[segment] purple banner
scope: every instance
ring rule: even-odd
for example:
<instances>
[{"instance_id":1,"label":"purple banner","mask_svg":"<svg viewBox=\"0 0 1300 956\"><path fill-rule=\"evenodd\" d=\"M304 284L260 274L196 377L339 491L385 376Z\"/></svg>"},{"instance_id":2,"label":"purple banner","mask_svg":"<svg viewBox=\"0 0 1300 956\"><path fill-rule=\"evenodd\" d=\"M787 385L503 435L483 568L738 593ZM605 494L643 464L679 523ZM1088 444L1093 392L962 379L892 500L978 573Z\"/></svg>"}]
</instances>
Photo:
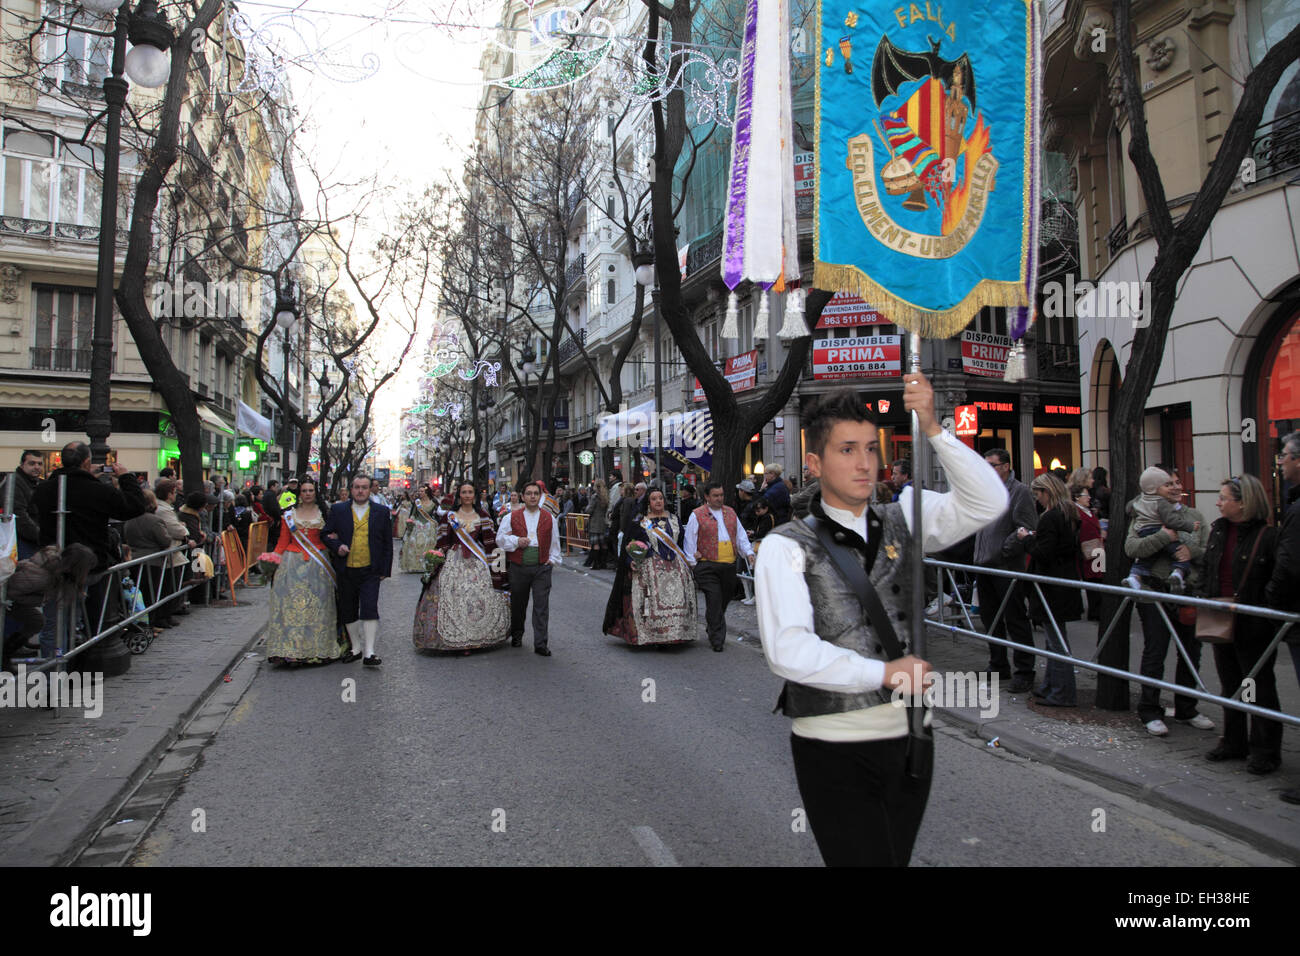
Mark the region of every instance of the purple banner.
<instances>
[{"instance_id":1,"label":"purple banner","mask_svg":"<svg viewBox=\"0 0 1300 956\"><path fill-rule=\"evenodd\" d=\"M745 232L749 179L749 167L752 132L752 118L758 6L759 0L748 0L746 7L745 29L742 53L741 82L738 87L732 158L731 178L728 197L723 273L724 283L733 290L744 277L746 238Z\"/></svg>"}]
</instances>

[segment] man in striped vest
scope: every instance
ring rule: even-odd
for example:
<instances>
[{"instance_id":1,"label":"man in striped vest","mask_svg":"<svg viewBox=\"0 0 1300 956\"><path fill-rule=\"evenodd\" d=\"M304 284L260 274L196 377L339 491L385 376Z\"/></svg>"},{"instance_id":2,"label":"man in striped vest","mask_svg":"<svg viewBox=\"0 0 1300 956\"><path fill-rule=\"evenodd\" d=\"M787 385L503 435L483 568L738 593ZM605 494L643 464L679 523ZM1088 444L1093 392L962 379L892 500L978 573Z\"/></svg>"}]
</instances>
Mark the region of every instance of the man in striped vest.
<instances>
[{"instance_id":1,"label":"man in striped vest","mask_svg":"<svg viewBox=\"0 0 1300 956\"><path fill-rule=\"evenodd\" d=\"M551 513L539 507L543 490L539 483L531 481L523 488L523 508L507 512L501 520L496 538L497 544L507 554L511 602L511 643L514 648L522 645L525 615L531 594L533 608L532 617L535 653L541 656L552 656L548 644L549 597L552 581L552 567L562 564L557 524Z\"/></svg>"},{"instance_id":2,"label":"man in striped vest","mask_svg":"<svg viewBox=\"0 0 1300 956\"><path fill-rule=\"evenodd\" d=\"M706 626L709 642L715 653L725 650L726 629L725 610L734 593L737 581L736 563L737 553L752 563L754 553L745 531L734 510L724 504L724 491L721 482L710 481L705 490L706 503L693 511L686 528L683 549L693 567L697 587L704 592L706 600Z\"/></svg>"}]
</instances>

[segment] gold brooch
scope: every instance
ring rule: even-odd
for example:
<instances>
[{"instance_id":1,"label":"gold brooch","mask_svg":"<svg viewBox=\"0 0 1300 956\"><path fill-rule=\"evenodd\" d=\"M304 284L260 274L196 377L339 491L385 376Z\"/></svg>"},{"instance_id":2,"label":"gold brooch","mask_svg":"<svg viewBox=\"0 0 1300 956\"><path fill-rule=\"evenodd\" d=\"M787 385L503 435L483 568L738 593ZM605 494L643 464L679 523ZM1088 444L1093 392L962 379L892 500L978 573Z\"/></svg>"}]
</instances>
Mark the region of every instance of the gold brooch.
<instances>
[{"instance_id":1,"label":"gold brooch","mask_svg":"<svg viewBox=\"0 0 1300 956\"><path fill-rule=\"evenodd\" d=\"M897 560L898 556L897 548L892 544L887 544L885 547L886 556L891 560Z\"/></svg>"}]
</instances>

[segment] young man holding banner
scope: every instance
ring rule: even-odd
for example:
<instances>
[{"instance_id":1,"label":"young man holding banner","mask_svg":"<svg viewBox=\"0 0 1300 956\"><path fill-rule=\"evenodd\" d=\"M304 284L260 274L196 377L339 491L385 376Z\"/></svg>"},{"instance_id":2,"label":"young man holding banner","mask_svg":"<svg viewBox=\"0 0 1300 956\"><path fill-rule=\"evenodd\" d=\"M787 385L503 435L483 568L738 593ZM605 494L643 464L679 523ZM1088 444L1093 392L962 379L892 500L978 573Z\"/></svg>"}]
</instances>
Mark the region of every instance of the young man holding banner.
<instances>
[{"instance_id":1,"label":"young man holding banner","mask_svg":"<svg viewBox=\"0 0 1300 956\"><path fill-rule=\"evenodd\" d=\"M820 485L807 518L782 525L764 539L755 571L759 630L770 669L787 680L777 707L793 720L791 741L796 777L810 826L826 864L907 866L928 798L932 753L914 748L904 698L920 694L930 665L910 654L911 564L924 558L913 549L912 500L916 485L903 490L900 501L871 508L879 462L879 436L873 414L852 390L828 394L806 417L807 466ZM904 405L915 413L953 489L949 493L923 492L923 551L932 552L950 546L999 516L1007 506L1006 491L978 455L939 427L934 417L932 388L921 373L906 374Z\"/></svg>"}]
</instances>

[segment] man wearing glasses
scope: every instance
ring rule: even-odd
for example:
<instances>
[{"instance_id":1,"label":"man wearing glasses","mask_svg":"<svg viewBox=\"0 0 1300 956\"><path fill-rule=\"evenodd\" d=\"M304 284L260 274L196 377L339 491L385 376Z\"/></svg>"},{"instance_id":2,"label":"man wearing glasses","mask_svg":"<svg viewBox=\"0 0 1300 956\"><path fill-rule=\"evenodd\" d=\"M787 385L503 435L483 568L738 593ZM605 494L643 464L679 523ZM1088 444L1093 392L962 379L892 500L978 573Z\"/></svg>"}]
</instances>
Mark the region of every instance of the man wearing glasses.
<instances>
[{"instance_id":1,"label":"man wearing glasses","mask_svg":"<svg viewBox=\"0 0 1300 956\"><path fill-rule=\"evenodd\" d=\"M1265 604L1276 609L1293 612L1300 610L1300 430L1285 436L1277 460L1283 479L1289 487L1287 494L1287 505L1280 527L1274 572L1265 589ZM1295 627L1288 632L1287 642L1300 681L1300 638ZM1280 792L1281 799L1292 804L1300 804L1300 788Z\"/></svg>"}]
</instances>

